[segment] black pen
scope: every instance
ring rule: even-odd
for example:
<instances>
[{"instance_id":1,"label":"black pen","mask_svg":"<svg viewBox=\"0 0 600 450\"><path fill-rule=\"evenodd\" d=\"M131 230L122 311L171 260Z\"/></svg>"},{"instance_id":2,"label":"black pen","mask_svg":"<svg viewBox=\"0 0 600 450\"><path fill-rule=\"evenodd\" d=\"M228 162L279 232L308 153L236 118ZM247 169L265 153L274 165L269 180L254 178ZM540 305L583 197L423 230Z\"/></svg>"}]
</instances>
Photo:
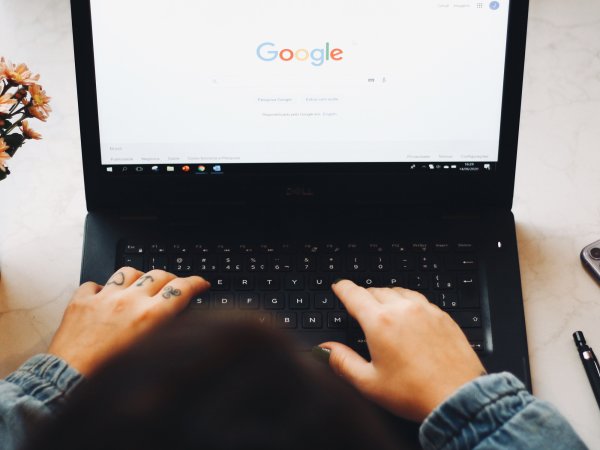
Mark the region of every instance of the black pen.
<instances>
[{"instance_id":1,"label":"black pen","mask_svg":"<svg viewBox=\"0 0 600 450\"><path fill-rule=\"evenodd\" d=\"M573 335L574 340L587 375L593 392L599 407L600 407L600 366L596 357L592 349L587 344L584 336L581 331L577 331Z\"/></svg>"}]
</instances>

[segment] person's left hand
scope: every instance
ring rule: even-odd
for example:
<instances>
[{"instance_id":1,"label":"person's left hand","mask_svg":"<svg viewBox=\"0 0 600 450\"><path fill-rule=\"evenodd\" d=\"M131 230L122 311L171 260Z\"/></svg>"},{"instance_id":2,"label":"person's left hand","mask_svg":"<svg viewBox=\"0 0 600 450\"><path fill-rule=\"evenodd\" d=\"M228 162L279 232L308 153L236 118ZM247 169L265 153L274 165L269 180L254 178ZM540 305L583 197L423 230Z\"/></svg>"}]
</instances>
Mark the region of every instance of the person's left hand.
<instances>
[{"instance_id":1,"label":"person's left hand","mask_svg":"<svg viewBox=\"0 0 600 450\"><path fill-rule=\"evenodd\" d=\"M126 267L119 270L110 278L104 287L94 283L85 283L76 291L65 312L62 322L51 343L48 352L61 358L85 376L89 376L105 361L115 354L128 347L138 339L184 309L194 295L209 288L210 284L200 277L178 278L174 275L163 271L155 270L145 274L135 269Z\"/></svg>"}]
</instances>

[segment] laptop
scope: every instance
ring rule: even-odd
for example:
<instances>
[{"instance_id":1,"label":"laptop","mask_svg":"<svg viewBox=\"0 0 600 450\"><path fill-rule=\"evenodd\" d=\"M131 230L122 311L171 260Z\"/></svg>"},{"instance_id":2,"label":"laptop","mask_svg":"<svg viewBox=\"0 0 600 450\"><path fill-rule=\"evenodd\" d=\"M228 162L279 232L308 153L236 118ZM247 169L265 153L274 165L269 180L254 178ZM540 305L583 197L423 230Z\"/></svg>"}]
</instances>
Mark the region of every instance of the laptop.
<instances>
[{"instance_id":1,"label":"laptop","mask_svg":"<svg viewBox=\"0 0 600 450\"><path fill-rule=\"evenodd\" d=\"M528 2L506 0L449 2L442 0L301 1L277 0L247 1L72 0L72 10L87 209L81 280L104 283L117 268L126 265L145 271L158 268L184 276L198 274L212 282L212 289L192 300L188 313L201 315L213 310L240 311L296 337L302 349L329 340L344 342L368 357L367 341L358 326L329 288L333 279L348 278L363 286L404 286L421 292L455 319L490 372L510 371L530 387L527 345L512 204L520 112Z\"/></svg>"}]
</instances>

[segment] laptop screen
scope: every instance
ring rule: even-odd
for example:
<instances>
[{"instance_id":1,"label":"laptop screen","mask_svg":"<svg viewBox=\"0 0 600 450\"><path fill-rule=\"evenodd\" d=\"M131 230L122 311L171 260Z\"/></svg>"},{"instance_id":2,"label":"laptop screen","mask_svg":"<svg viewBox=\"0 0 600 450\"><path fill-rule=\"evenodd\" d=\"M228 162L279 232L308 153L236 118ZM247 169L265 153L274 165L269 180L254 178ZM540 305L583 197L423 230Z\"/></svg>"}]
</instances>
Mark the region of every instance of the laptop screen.
<instances>
[{"instance_id":1,"label":"laptop screen","mask_svg":"<svg viewBox=\"0 0 600 450\"><path fill-rule=\"evenodd\" d=\"M509 1L381 0L230 0L208 1L182 0L91 0L91 5L102 164L108 173L222 174L258 167L321 164L351 165L384 164L390 167L429 171L445 170L461 172L493 171L498 160Z\"/></svg>"}]
</instances>

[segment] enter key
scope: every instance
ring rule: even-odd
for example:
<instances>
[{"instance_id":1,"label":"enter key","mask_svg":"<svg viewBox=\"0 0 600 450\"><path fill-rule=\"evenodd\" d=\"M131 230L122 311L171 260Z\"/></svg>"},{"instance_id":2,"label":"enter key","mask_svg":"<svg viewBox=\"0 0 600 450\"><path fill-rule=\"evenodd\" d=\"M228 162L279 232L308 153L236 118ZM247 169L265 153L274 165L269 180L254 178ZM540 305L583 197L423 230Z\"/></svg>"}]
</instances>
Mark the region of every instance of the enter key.
<instances>
[{"instance_id":1,"label":"enter key","mask_svg":"<svg viewBox=\"0 0 600 450\"><path fill-rule=\"evenodd\" d=\"M460 308L480 308L480 288L475 272L460 272L456 278L456 282L459 293L459 302Z\"/></svg>"}]
</instances>

